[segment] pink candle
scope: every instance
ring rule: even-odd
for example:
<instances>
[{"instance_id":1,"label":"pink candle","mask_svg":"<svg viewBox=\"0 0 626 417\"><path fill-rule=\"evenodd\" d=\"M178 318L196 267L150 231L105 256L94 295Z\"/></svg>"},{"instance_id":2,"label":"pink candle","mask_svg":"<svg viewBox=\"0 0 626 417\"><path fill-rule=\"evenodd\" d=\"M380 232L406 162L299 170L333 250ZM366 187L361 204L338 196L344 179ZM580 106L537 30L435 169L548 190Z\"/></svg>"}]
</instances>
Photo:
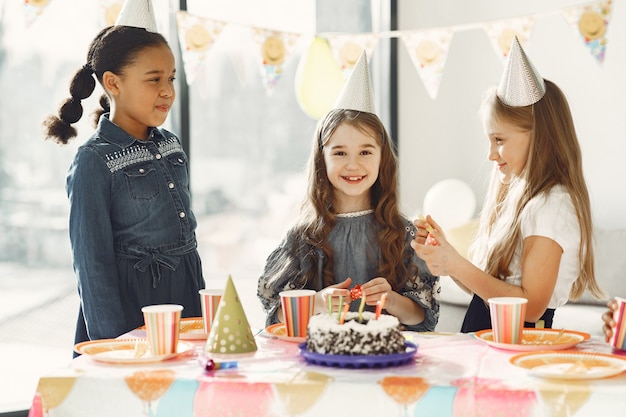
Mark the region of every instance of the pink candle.
<instances>
[{"instance_id":1,"label":"pink candle","mask_svg":"<svg viewBox=\"0 0 626 417\"><path fill-rule=\"evenodd\" d=\"M376 320L378 320L381 314L387 297L387 293L383 293L379 301L377 302L376 311Z\"/></svg>"}]
</instances>

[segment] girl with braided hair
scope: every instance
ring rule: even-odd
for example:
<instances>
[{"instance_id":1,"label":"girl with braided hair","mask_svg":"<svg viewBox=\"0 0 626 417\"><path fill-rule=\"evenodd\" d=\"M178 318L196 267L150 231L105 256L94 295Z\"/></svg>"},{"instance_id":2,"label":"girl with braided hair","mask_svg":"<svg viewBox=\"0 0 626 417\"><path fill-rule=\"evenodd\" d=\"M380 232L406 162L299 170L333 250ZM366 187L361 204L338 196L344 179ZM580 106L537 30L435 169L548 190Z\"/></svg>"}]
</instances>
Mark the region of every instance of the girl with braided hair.
<instances>
[{"instance_id":1,"label":"girl with braided hair","mask_svg":"<svg viewBox=\"0 0 626 417\"><path fill-rule=\"evenodd\" d=\"M100 101L103 108L96 112L97 125L93 134L79 149L68 171L66 187L70 203L69 231L80 302L75 342L117 337L143 324L142 307L151 304L171 303L183 305L183 317L201 316L199 290L205 287L195 234L196 220L191 210L188 159L176 135L159 127L164 123L175 99L174 81L176 72L174 56L164 36L146 29L118 24L104 29L97 35L90 45L86 64L75 74L70 86L71 97L64 101L57 116L49 116L44 122L46 137L64 145L78 133L73 126L83 115L81 101L93 93L97 80L105 92Z\"/></svg>"}]
</instances>

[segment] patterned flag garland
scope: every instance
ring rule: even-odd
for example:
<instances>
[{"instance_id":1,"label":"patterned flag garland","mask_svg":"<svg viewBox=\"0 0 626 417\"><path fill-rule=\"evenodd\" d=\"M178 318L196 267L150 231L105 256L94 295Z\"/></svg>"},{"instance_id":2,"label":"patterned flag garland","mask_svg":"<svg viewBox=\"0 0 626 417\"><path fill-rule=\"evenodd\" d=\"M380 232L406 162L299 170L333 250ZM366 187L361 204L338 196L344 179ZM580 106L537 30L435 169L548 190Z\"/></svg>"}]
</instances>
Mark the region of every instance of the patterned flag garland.
<instances>
[{"instance_id":1,"label":"patterned flag garland","mask_svg":"<svg viewBox=\"0 0 626 417\"><path fill-rule=\"evenodd\" d=\"M253 28L253 34L260 53L260 68L264 83L268 94L272 93L277 83L280 79L287 63L293 54L301 38L302 34L276 31L258 28Z\"/></svg>"},{"instance_id":2,"label":"patterned flag garland","mask_svg":"<svg viewBox=\"0 0 626 417\"><path fill-rule=\"evenodd\" d=\"M27 22L28 27L42 14L44 10L49 4L51 0L24 0L25 11Z\"/></svg>"},{"instance_id":3,"label":"patterned flag garland","mask_svg":"<svg viewBox=\"0 0 626 417\"><path fill-rule=\"evenodd\" d=\"M205 60L208 51L218 38L226 24L225 22L200 17L192 15L184 11L179 11L176 15L178 34L178 38L181 45L182 56L187 82L190 86L194 81Z\"/></svg>"},{"instance_id":4,"label":"patterned flag garland","mask_svg":"<svg viewBox=\"0 0 626 417\"><path fill-rule=\"evenodd\" d=\"M563 14L565 18L572 27L579 32L585 44L590 50L591 53L601 65L604 61L606 49L608 41L606 35L612 12L612 0L602 1L602 2L564 9Z\"/></svg>"},{"instance_id":5,"label":"patterned flag garland","mask_svg":"<svg viewBox=\"0 0 626 417\"><path fill-rule=\"evenodd\" d=\"M366 34L332 35L324 36L328 41L333 54L339 64L345 79L349 77L363 50L365 50L369 59L379 42L379 36L376 34L368 33Z\"/></svg>"},{"instance_id":6,"label":"patterned flag garland","mask_svg":"<svg viewBox=\"0 0 626 417\"><path fill-rule=\"evenodd\" d=\"M527 49L527 44L534 25L535 18L531 16L488 22L484 24L484 29L492 44L496 52L500 57L503 64L505 63L514 37L517 37L522 47Z\"/></svg>"},{"instance_id":7,"label":"patterned flag garland","mask_svg":"<svg viewBox=\"0 0 626 417\"><path fill-rule=\"evenodd\" d=\"M453 32L452 28L441 28L443 29L424 30L407 32L401 33L401 38L431 98L435 99L437 95Z\"/></svg>"},{"instance_id":8,"label":"patterned flag garland","mask_svg":"<svg viewBox=\"0 0 626 417\"><path fill-rule=\"evenodd\" d=\"M100 14L99 21L102 28L107 27L115 24L122 8L124 1L122 0L100 0Z\"/></svg>"}]
</instances>

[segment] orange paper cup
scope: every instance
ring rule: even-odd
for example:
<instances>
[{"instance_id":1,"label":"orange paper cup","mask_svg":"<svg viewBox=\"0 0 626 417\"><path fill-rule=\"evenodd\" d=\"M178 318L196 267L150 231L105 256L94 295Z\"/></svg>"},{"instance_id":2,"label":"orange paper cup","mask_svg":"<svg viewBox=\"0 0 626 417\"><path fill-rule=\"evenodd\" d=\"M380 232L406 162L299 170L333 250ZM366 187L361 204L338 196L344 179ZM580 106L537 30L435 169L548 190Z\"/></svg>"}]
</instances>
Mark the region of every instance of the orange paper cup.
<instances>
[{"instance_id":1,"label":"orange paper cup","mask_svg":"<svg viewBox=\"0 0 626 417\"><path fill-rule=\"evenodd\" d=\"M206 334L210 333L211 327L212 322L215 317L223 294L223 290L219 289L203 289L199 291L201 299L202 317L203 319L204 331Z\"/></svg>"},{"instance_id":2,"label":"orange paper cup","mask_svg":"<svg viewBox=\"0 0 626 417\"><path fill-rule=\"evenodd\" d=\"M488 299L494 342L512 344L521 344L524 325L526 308L528 299L519 297L496 297Z\"/></svg>"},{"instance_id":3,"label":"orange paper cup","mask_svg":"<svg viewBox=\"0 0 626 417\"><path fill-rule=\"evenodd\" d=\"M183 306L172 304L163 304L159 305L154 305L146 306L142 308L148 339L151 355L156 356L169 355L177 352L177 347L179 339L180 321Z\"/></svg>"},{"instance_id":4,"label":"orange paper cup","mask_svg":"<svg viewBox=\"0 0 626 417\"><path fill-rule=\"evenodd\" d=\"M308 322L314 311L314 303L316 291L312 290L289 290L280 292L281 302L287 336L292 337L306 337Z\"/></svg>"}]
</instances>

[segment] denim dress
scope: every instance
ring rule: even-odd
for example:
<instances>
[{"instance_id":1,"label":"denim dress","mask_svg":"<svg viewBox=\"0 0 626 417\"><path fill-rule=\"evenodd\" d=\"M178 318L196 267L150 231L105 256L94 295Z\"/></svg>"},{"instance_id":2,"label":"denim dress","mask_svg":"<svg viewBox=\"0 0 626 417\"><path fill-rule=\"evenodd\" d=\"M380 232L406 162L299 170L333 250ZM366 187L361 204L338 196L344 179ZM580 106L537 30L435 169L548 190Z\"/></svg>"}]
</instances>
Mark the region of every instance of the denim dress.
<instances>
[{"instance_id":1,"label":"denim dress","mask_svg":"<svg viewBox=\"0 0 626 417\"><path fill-rule=\"evenodd\" d=\"M117 337L144 324L141 308L146 305L168 303L183 305L182 317L196 317L201 315L199 290L205 287L195 234L196 220L191 210L190 200L188 159L177 136L163 129L151 128L148 140L142 141L133 138L109 120L106 113L100 119L96 131L86 143L80 146L68 172L66 187L70 203L69 228L74 270L77 277L80 307L74 342Z\"/></svg>"}]
</instances>

